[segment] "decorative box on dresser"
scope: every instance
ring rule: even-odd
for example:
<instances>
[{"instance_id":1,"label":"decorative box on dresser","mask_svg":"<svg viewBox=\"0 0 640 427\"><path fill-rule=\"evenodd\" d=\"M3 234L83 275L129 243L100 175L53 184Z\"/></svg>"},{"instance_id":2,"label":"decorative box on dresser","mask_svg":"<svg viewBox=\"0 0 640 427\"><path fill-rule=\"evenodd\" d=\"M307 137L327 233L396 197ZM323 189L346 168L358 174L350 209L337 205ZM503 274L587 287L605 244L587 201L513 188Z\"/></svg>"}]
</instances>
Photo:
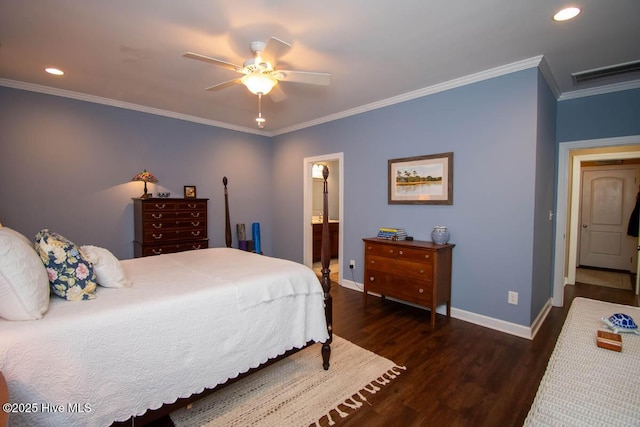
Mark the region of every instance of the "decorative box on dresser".
<instances>
[{"instance_id":1,"label":"decorative box on dresser","mask_svg":"<svg viewBox=\"0 0 640 427\"><path fill-rule=\"evenodd\" d=\"M198 249L208 248L207 219L207 207L208 199L182 198L134 198L134 256L138 257Z\"/></svg>"},{"instance_id":2,"label":"decorative box on dresser","mask_svg":"<svg viewBox=\"0 0 640 427\"><path fill-rule=\"evenodd\" d=\"M366 305L368 292L380 294L383 298L387 296L429 308L431 325L435 327L437 306L446 303L446 314L450 318L451 304L451 278L452 250L455 244L446 244L442 245L427 241L410 241L402 240L398 241L376 238L363 238L365 249L364 300Z\"/></svg>"}]
</instances>

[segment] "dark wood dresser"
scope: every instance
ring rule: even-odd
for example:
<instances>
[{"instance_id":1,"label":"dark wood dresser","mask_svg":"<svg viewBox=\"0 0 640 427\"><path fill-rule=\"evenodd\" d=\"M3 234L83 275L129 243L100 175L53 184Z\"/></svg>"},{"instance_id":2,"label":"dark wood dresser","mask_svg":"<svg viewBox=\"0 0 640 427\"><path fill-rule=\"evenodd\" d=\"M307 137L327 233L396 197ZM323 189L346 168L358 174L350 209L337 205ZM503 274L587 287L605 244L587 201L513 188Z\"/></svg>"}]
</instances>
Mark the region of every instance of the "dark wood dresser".
<instances>
[{"instance_id":1,"label":"dark wood dresser","mask_svg":"<svg viewBox=\"0 0 640 427\"><path fill-rule=\"evenodd\" d=\"M436 325L436 306L446 303L447 317L450 317L451 305L451 277L452 251L454 244L439 245L428 241L397 241L375 238L363 238L365 249L364 300L366 305L368 292L379 293L383 298L387 296L426 307L431 310L430 318L432 327Z\"/></svg>"},{"instance_id":2,"label":"dark wood dresser","mask_svg":"<svg viewBox=\"0 0 640 427\"><path fill-rule=\"evenodd\" d=\"M207 219L207 207L208 199L178 198L150 198L144 199L134 198L134 256L138 257L198 249L208 248Z\"/></svg>"}]
</instances>

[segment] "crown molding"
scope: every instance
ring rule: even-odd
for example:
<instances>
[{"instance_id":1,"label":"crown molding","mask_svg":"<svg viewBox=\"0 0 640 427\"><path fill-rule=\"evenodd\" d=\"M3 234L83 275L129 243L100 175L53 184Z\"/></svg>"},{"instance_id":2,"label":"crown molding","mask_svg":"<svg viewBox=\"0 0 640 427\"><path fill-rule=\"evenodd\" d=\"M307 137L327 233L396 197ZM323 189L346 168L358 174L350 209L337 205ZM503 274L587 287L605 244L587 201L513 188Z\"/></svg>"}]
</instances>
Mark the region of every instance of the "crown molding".
<instances>
[{"instance_id":1,"label":"crown molding","mask_svg":"<svg viewBox=\"0 0 640 427\"><path fill-rule=\"evenodd\" d=\"M535 57L519 61L466 76L441 83L393 97L371 103L295 125L277 130L272 132L273 136L284 134L325 123L385 107L433 94L468 85L474 83L509 74L531 68L538 67L544 57L541 55Z\"/></svg>"},{"instance_id":2,"label":"crown molding","mask_svg":"<svg viewBox=\"0 0 640 427\"><path fill-rule=\"evenodd\" d=\"M438 84L329 115L273 131L264 131L203 118L106 98L24 82L0 78L1 86L58 96L151 114L246 133L269 137L288 133L356 115L430 95L531 68L538 67L548 85L558 101L609 93L640 88L640 80L560 93L557 83L544 56L540 55Z\"/></svg>"},{"instance_id":3,"label":"crown molding","mask_svg":"<svg viewBox=\"0 0 640 427\"><path fill-rule=\"evenodd\" d=\"M599 95L640 88L640 79L631 81L596 87L562 93L558 99L558 101L568 100L597 95Z\"/></svg>"},{"instance_id":4,"label":"crown molding","mask_svg":"<svg viewBox=\"0 0 640 427\"><path fill-rule=\"evenodd\" d=\"M206 125L246 133L254 134L262 136L271 136L269 133L246 127L233 125L226 123L185 114L145 106L87 94L40 85L7 79L0 78L0 86L24 90L62 97L104 105L136 111Z\"/></svg>"}]
</instances>

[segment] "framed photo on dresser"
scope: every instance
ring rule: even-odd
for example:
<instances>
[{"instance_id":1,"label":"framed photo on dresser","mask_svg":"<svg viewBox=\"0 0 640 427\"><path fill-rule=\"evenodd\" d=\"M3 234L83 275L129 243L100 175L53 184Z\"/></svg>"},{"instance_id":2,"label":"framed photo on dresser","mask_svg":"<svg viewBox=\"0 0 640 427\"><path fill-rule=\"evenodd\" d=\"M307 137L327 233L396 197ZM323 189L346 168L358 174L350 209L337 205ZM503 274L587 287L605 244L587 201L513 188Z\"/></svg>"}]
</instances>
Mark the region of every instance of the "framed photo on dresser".
<instances>
[{"instance_id":1,"label":"framed photo on dresser","mask_svg":"<svg viewBox=\"0 0 640 427\"><path fill-rule=\"evenodd\" d=\"M196 186L184 186L184 197L187 198L196 198Z\"/></svg>"}]
</instances>

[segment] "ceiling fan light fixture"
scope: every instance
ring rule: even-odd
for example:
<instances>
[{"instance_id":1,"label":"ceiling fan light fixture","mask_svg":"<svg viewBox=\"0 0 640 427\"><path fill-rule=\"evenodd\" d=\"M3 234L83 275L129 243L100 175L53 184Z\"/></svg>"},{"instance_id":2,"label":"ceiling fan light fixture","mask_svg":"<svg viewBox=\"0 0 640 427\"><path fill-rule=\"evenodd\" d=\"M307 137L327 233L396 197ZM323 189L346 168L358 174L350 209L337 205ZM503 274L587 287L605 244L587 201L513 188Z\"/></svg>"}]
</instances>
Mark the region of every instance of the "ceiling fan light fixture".
<instances>
[{"instance_id":1,"label":"ceiling fan light fixture","mask_svg":"<svg viewBox=\"0 0 640 427\"><path fill-rule=\"evenodd\" d=\"M276 79L269 75L261 73L252 73L248 74L241 78L241 82L254 94L261 94L265 95L269 93L272 89L278 82Z\"/></svg>"}]
</instances>

